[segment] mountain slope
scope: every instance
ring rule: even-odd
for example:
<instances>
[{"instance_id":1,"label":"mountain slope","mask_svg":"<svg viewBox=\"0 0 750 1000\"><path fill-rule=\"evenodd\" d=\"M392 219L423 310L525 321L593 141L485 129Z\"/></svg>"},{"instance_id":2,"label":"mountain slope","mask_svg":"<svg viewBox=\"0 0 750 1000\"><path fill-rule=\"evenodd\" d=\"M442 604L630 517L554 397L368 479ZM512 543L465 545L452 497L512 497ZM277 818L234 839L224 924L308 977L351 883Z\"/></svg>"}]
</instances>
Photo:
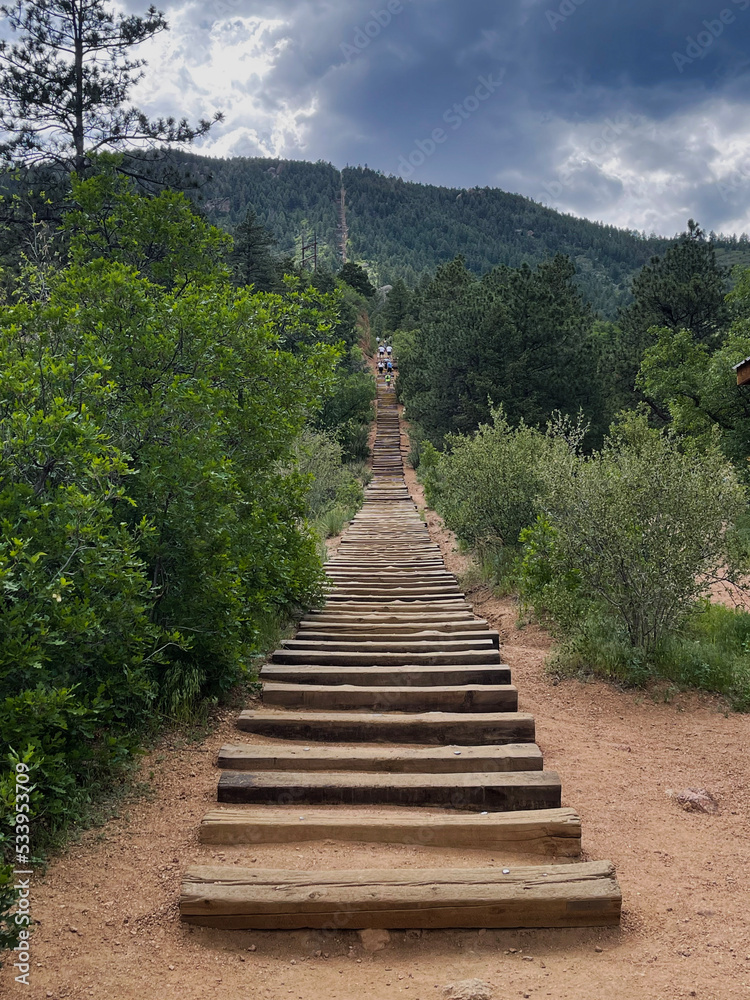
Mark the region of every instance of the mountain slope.
<instances>
[{"instance_id":1,"label":"mountain slope","mask_svg":"<svg viewBox=\"0 0 750 1000\"><path fill-rule=\"evenodd\" d=\"M339 203L342 184L346 191L349 258L366 263L378 283L391 283L400 276L410 283L461 253L472 271L482 273L500 264L516 267L526 262L532 265L558 252L571 256L577 267L579 285L594 307L610 317L627 298L631 276L654 255L662 255L672 240L643 235L560 213L524 197L489 188L462 190L412 183L362 167L338 169L330 164L250 158L217 159L176 152L172 157L202 180L198 196L211 220L231 230L252 206L261 222L275 234L282 252L298 254L301 237L317 234L320 264L333 268L340 265ZM717 243L719 260L750 267L750 244L745 237Z\"/></svg>"}]
</instances>

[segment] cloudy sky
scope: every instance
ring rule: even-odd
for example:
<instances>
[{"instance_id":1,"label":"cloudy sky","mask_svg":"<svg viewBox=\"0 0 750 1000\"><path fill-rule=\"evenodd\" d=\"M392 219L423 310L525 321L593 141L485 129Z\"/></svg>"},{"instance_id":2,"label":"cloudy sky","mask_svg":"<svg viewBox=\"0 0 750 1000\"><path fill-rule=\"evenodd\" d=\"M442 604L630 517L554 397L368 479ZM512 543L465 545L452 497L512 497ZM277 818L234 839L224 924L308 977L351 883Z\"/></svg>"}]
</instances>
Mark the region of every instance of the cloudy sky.
<instances>
[{"instance_id":1,"label":"cloudy sky","mask_svg":"<svg viewBox=\"0 0 750 1000\"><path fill-rule=\"evenodd\" d=\"M143 110L200 117L222 109L226 118L199 147L210 155L270 156L364 165L420 182L465 187L490 185L529 196L560 210L630 228L672 236L693 216L708 230L750 231L750 0L373 0L176 0L163 6L172 30L141 47L149 66L135 96ZM127 0L130 11L146 5Z\"/></svg>"}]
</instances>

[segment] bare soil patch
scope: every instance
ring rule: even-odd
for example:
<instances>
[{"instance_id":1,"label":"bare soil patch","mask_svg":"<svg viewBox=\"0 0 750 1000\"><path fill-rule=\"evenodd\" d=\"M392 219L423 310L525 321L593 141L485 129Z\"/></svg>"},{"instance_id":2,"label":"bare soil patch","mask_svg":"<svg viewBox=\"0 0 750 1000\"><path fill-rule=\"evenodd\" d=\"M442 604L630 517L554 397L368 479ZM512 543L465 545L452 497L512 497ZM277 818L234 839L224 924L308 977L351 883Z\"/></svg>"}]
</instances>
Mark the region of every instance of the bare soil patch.
<instances>
[{"instance_id":1,"label":"bare soil patch","mask_svg":"<svg viewBox=\"0 0 750 1000\"><path fill-rule=\"evenodd\" d=\"M0 995L36 1000L95 997L122 1000L201 1000L214 996L232 1000L392 1000L397 996L420 1000L444 996L445 986L474 979L490 985L497 1000L519 997L564 1000L673 1000L695 996L707 1000L738 1000L750 996L750 919L748 915L747 846L750 835L749 717L727 714L720 699L683 693L670 701L593 682L554 682L543 671L552 640L538 627L518 628L515 603L481 588L470 595L476 611L499 628L524 711L534 712L546 767L562 773L564 802L582 813L585 857L614 861L625 897L622 926L614 930L395 932L383 951L366 951L358 934L227 932L182 926L176 913L181 872L194 861L287 868L501 865L511 859L472 852L459 854L419 847L350 846L327 843L295 846L215 849L198 844L199 819L216 802L216 756L221 743L238 740L233 711L221 714L216 732L194 748L165 745L144 761L144 777L153 771L154 799L137 803L102 830L89 832L35 880L31 898L35 929L30 988L16 984L9 964L0 972ZM668 791L707 789L719 804L716 814L684 811ZM454 573L464 564L454 542L431 511L426 518Z\"/></svg>"}]
</instances>

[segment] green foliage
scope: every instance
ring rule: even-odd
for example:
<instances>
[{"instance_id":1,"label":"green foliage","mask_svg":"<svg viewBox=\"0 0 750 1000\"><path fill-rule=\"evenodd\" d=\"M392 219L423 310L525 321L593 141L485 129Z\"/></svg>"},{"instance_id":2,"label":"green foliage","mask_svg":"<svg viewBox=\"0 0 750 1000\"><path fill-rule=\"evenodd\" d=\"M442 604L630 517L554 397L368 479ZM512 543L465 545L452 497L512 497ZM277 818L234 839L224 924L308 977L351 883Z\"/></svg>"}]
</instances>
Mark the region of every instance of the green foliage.
<instances>
[{"instance_id":1,"label":"green foliage","mask_svg":"<svg viewBox=\"0 0 750 1000\"><path fill-rule=\"evenodd\" d=\"M723 340L712 346L698 340L693 332L686 329L672 330L665 328L659 330L657 342L646 351L638 377L638 386L664 409L676 430L689 435L702 447L707 447L717 434L724 452L734 463L740 477L747 483L749 474L747 458L750 453L750 415L747 404L747 388L737 385L733 366L750 354L750 271L736 273L737 284L726 300L733 313L733 322Z\"/></svg>"},{"instance_id":2,"label":"green foliage","mask_svg":"<svg viewBox=\"0 0 750 1000\"><path fill-rule=\"evenodd\" d=\"M631 646L649 655L665 637L678 631L696 602L715 579L733 574L732 527L745 510L746 494L716 445L702 454L671 435L650 430L643 415L630 415L614 428L602 451L587 457L575 456L565 462L553 461L546 466L548 485L542 505L545 516L525 538L524 571L525 597L538 607L556 615L560 627L576 630L576 610L610 625L614 635L625 637Z\"/></svg>"},{"instance_id":3,"label":"green foliage","mask_svg":"<svg viewBox=\"0 0 750 1000\"><path fill-rule=\"evenodd\" d=\"M574 270L570 262L561 257L542 264L533 272L526 264L517 271L499 267L479 281L472 278L460 258L439 269L420 306L417 331L402 343L399 358L399 392L410 416L435 445L440 445L446 434L471 432L489 419L493 401L501 401L510 421L544 426L554 410L575 414L581 407L590 419L598 417L599 407L594 344L591 334L592 318L572 283Z\"/></svg>"},{"instance_id":4,"label":"green foliage","mask_svg":"<svg viewBox=\"0 0 750 1000\"><path fill-rule=\"evenodd\" d=\"M248 209L245 217L234 231L234 246L231 259L235 280L238 285L253 285L257 291L280 291L282 264L273 256L272 249L277 243L272 234L258 222L256 214L252 209Z\"/></svg>"},{"instance_id":5,"label":"green foliage","mask_svg":"<svg viewBox=\"0 0 750 1000\"><path fill-rule=\"evenodd\" d=\"M475 435L448 437L446 454L441 455L430 445L423 446L419 472L425 484L427 502L440 513L446 524L462 540L473 546L516 546L523 529L534 520L539 497L544 484L541 466L552 446L544 434L523 424L513 429L502 408L492 411L493 424L481 426Z\"/></svg>"},{"instance_id":6,"label":"green foliage","mask_svg":"<svg viewBox=\"0 0 750 1000\"><path fill-rule=\"evenodd\" d=\"M369 433L374 414L373 404L376 394L375 380L365 368L364 357L359 347L353 346L336 368L336 382L316 421L319 428L334 436L341 446L343 462L364 461L369 457Z\"/></svg>"},{"instance_id":7,"label":"green foliage","mask_svg":"<svg viewBox=\"0 0 750 1000\"><path fill-rule=\"evenodd\" d=\"M654 330L663 329L674 335L687 330L695 344L714 349L729 321L729 310L725 301L728 283L728 274L717 264L714 244L706 240L703 231L690 219L687 230L662 258L656 257L634 277L632 289L633 301L621 314L621 328L610 342L607 354L607 383L623 405L634 406L637 375L644 355L654 344ZM647 400L655 401L641 378L636 388L645 391ZM657 405L654 409L663 420L667 415Z\"/></svg>"},{"instance_id":8,"label":"green foliage","mask_svg":"<svg viewBox=\"0 0 750 1000\"><path fill-rule=\"evenodd\" d=\"M461 253L475 276L501 265L518 269L524 262L534 265L562 253L576 262L576 283L594 308L613 318L619 305L627 304L632 275L655 254L663 253L672 241L564 215L525 197L490 188L463 190L408 182L361 167L338 170L330 164L250 158L216 159L178 152L171 155L171 164L202 176L201 194L213 220L230 229L243 218L247 205L252 205L260 222L274 233L284 253L291 252L300 232L315 230L319 240L319 259L329 268L335 263L339 241L339 195L342 184L346 188L350 254L356 260L375 260L383 282L395 285L402 278L409 288L418 287L422 277ZM744 250L735 240L724 242L738 254Z\"/></svg>"},{"instance_id":9,"label":"green foliage","mask_svg":"<svg viewBox=\"0 0 750 1000\"><path fill-rule=\"evenodd\" d=\"M134 60L129 50L168 28L162 13L151 6L145 16L115 13L101 0L20 0L0 8L19 41L0 43L0 127L8 136L0 146L0 156L8 162L32 164L47 160L83 171L86 153L104 148L121 148L148 140L154 143L189 142L208 131L212 123L204 120L192 128L184 118L178 122L173 118L151 120L129 103L129 93L140 78L143 60Z\"/></svg>"},{"instance_id":10,"label":"green foliage","mask_svg":"<svg viewBox=\"0 0 750 1000\"><path fill-rule=\"evenodd\" d=\"M728 315L725 299L727 291L727 275L716 263L715 249L702 230L690 219L687 230L673 246L660 258L656 257L640 271L633 282L633 303L623 311L622 322L625 333L643 339L651 327L666 327L674 331L685 329L691 331L699 343L713 344L719 332L725 327Z\"/></svg>"},{"instance_id":11,"label":"green foliage","mask_svg":"<svg viewBox=\"0 0 750 1000\"><path fill-rule=\"evenodd\" d=\"M192 203L181 193L165 190L155 197L145 198L134 191L129 180L116 172L122 157L100 155L98 162L99 173L87 179L72 178L72 207L65 217L63 229L70 241L70 260L77 264L97 259L124 264L134 269L140 276L178 295L191 287L225 281L230 274L225 259L232 246L232 238L196 214Z\"/></svg>"},{"instance_id":12,"label":"green foliage","mask_svg":"<svg viewBox=\"0 0 750 1000\"><path fill-rule=\"evenodd\" d=\"M318 533L323 538L340 535L344 525L356 512L364 500L362 470L353 465L344 464L342 446L332 437L307 427L299 438L296 448L295 464L302 474L308 477L310 484L307 495L308 515L313 522Z\"/></svg>"},{"instance_id":13,"label":"green foliage","mask_svg":"<svg viewBox=\"0 0 750 1000\"><path fill-rule=\"evenodd\" d=\"M338 275L339 279L349 285L358 293L368 299L375 295L375 290L365 269L360 265L354 262L350 262L343 265Z\"/></svg>"},{"instance_id":14,"label":"green foliage","mask_svg":"<svg viewBox=\"0 0 750 1000\"><path fill-rule=\"evenodd\" d=\"M750 712L750 615L742 611L699 600L691 609L680 630L665 636L649 651L631 645L624 634L613 630L611 621L589 614L578 631L570 636L550 664L552 671L564 675L595 675L631 686L642 686L650 681L667 681L680 686L724 695L736 711Z\"/></svg>"},{"instance_id":15,"label":"green foliage","mask_svg":"<svg viewBox=\"0 0 750 1000\"><path fill-rule=\"evenodd\" d=\"M36 849L43 850L130 762L145 727L161 716L187 720L202 699L218 699L249 672L276 624L319 599L323 581L308 492L313 484L330 508L352 509L361 501L361 485L341 468L341 446L331 441L334 483L321 486L294 462L298 438L337 387L341 293L327 294L291 278L278 295L233 288L225 260L231 240L193 213L183 197L167 193L148 199L136 195L112 173L74 183L77 206L67 219L72 263L27 283L27 294L13 304L0 304L0 588L0 743L26 754L34 767L40 802L35 822ZM354 357L345 375L360 375Z\"/></svg>"}]
</instances>

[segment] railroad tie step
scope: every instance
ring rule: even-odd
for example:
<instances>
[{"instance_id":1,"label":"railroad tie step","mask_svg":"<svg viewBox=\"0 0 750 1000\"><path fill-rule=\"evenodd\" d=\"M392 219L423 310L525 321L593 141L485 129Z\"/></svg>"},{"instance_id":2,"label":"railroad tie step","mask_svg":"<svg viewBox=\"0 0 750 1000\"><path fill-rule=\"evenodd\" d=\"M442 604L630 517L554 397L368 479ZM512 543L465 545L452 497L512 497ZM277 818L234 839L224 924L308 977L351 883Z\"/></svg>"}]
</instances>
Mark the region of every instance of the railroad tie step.
<instances>
[{"instance_id":1,"label":"railroad tie step","mask_svg":"<svg viewBox=\"0 0 750 1000\"><path fill-rule=\"evenodd\" d=\"M381 844L400 844L449 849L500 851L548 857L578 859L581 852L581 819L573 809L565 808L506 812L462 813L451 810L433 809L412 810L400 807L382 807L377 808L310 806L301 815L298 807L244 805L216 807L203 817L198 837L204 844L227 845L290 844L317 841Z\"/></svg>"},{"instance_id":2,"label":"railroad tie step","mask_svg":"<svg viewBox=\"0 0 750 1000\"><path fill-rule=\"evenodd\" d=\"M245 710L240 713L237 724L240 730L272 738L312 741L444 745L456 744L491 745L535 742L535 724L533 715L519 712L464 713L430 712L424 713L320 711L281 711L264 708Z\"/></svg>"},{"instance_id":3,"label":"railroad tie step","mask_svg":"<svg viewBox=\"0 0 750 1000\"><path fill-rule=\"evenodd\" d=\"M357 929L506 928L544 928L606 926L619 923L622 900L613 865L606 861L503 869L499 867L419 869L328 870L309 872L299 870L196 866L185 871L181 888L180 915L184 922L219 928L281 930L315 928Z\"/></svg>"},{"instance_id":4,"label":"railroad tie step","mask_svg":"<svg viewBox=\"0 0 750 1000\"><path fill-rule=\"evenodd\" d=\"M518 690L511 684L463 684L451 686L434 685L424 686L373 686L361 684L327 684L276 682L264 682L262 698L265 705L288 709L339 710L357 710L413 713L438 712L464 713L515 712L518 706Z\"/></svg>"},{"instance_id":5,"label":"railroad tie step","mask_svg":"<svg viewBox=\"0 0 750 1000\"><path fill-rule=\"evenodd\" d=\"M234 743L223 745L218 756L218 765L221 769L239 771L345 771L349 772L376 771L387 773L453 773L476 772L541 771L543 767L543 756L537 744L508 744L497 746L476 746L454 745L434 747L369 747L353 745L343 747L247 744Z\"/></svg>"},{"instance_id":6,"label":"railroad tie step","mask_svg":"<svg viewBox=\"0 0 750 1000\"><path fill-rule=\"evenodd\" d=\"M481 666L411 664L407 666L337 666L286 664L271 663L264 666L259 675L263 682L334 685L359 685L371 687L402 687L408 685L423 686L498 685L507 685L511 683L511 670L506 664Z\"/></svg>"},{"instance_id":7,"label":"railroad tie step","mask_svg":"<svg viewBox=\"0 0 750 1000\"><path fill-rule=\"evenodd\" d=\"M493 812L558 808L562 805L560 776L554 771L505 772L419 773L320 771L300 771L263 772L223 771L218 784L218 801L224 803L369 806L390 805L421 807L438 807L477 812L488 811Z\"/></svg>"}]
</instances>

